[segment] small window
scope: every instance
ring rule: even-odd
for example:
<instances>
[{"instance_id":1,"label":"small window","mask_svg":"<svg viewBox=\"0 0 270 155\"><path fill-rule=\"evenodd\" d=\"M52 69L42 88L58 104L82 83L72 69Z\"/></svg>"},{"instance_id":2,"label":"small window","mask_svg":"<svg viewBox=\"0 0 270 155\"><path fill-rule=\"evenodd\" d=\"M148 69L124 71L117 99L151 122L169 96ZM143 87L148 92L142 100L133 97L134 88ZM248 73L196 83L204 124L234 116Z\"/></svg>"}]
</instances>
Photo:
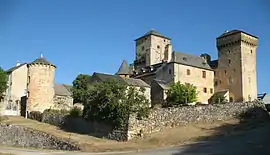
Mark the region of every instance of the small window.
<instances>
[{"instance_id":1,"label":"small window","mask_svg":"<svg viewBox=\"0 0 270 155\"><path fill-rule=\"evenodd\" d=\"M251 49L250 53L252 54L253 52Z\"/></svg>"},{"instance_id":2,"label":"small window","mask_svg":"<svg viewBox=\"0 0 270 155\"><path fill-rule=\"evenodd\" d=\"M144 50L144 46L142 46L141 50L143 51Z\"/></svg>"},{"instance_id":3,"label":"small window","mask_svg":"<svg viewBox=\"0 0 270 155\"><path fill-rule=\"evenodd\" d=\"M230 49L229 51L228 49L228 53L231 53Z\"/></svg>"},{"instance_id":4,"label":"small window","mask_svg":"<svg viewBox=\"0 0 270 155\"><path fill-rule=\"evenodd\" d=\"M182 60L187 61L187 58L185 57L182 58L184 59Z\"/></svg>"},{"instance_id":5,"label":"small window","mask_svg":"<svg viewBox=\"0 0 270 155\"><path fill-rule=\"evenodd\" d=\"M215 81L214 84L216 87L218 85L218 81Z\"/></svg>"},{"instance_id":6,"label":"small window","mask_svg":"<svg viewBox=\"0 0 270 155\"><path fill-rule=\"evenodd\" d=\"M214 76L216 76L216 71L214 71Z\"/></svg>"},{"instance_id":7,"label":"small window","mask_svg":"<svg viewBox=\"0 0 270 155\"><path fill-rule=\"evenodd\" d=\"M169 70L169 74L172 74L172 70L170 68Z\"/></svg>"},{"instance_id":8,"label":"small window","mask_svg":"<svg viewBox=\"0 0 270 155\"><path fill-rule=\"evenodd\" d=\"M28 76L28 85L30 82L30 76Z\"/></svg>"},{"instance_id":9,"label":"small window","mask_svg":"<svg viewBox=\"0 0 270 155\"><path fill-rule=\"evenodd\" d=\"M207 88L203 88L203 92L206 93L207 93Z\"/></svg>"},{"instance_id":10,"label":"small window","mask_svg":"<svg viewBox=\"0 0 270 155\"><path fill-rule=\"evenodd\" d=\"M213 88L210 88L210 93L213 94Z\"/></svg>"},{"instance_id":11,"label":"small window","mask_svg":"<svg viewBox=\"0 0 270 155\"><path fill-rule=\"evenodd\" d=\"M225 69L224 71L225 75L227 72Z\"/></svg>"},{"instance_id":12,"label":"small window","mask_svg":"<svg viewBox=\"0 0 270 155\"><path fill-rule=\"evenodd\" d=\"M164 41L165 42L166 42L165 38Z\"/></svg>"},{"instance_id":13,"label":"small window","mask_svg":"<svg viewBox=\"0 0 270 155\"><path fill-rule=\"evenodd\" d=\"M206 71L202 71L202 78L206 78Z\"/></svg>"},{"instance_id":14,"label":"small window","mask_svg":"<svg viewBox=\"0 0 270 155\"><path fill-rule=\"evenodd\" d=\"M187 75L190 75L190 69L187 69Z\"/></svg>"},{"instance_id":15,"label":"small window","mask_svg":"<svg viewBox=\"0 0 270 155\"><path fill-rule=\"evenodd\" d=\"M158 44L157 46L158 50L160 47Z\"/></svg>"},{"instance_id":16,"label":"small window","mask_svg":"<svg viewBox=\"0 0 270 155\"><path fill-rule=\"evenodd\" d=\"M27 97L30 97L30 92L28 90L27 94Z\"/></svg>"},{"instance_id":17,"label":"small window","mask_svg":"<svg viewBox=\"0 0 270 155\"><path fill-rule=\"evenodd\" d=\"M221 80L219 82L221 85Z\"/></svg>"},{"instance_id":18,"label":"small window","mask_svg":"<svg viewBox=\"0 0 270 155\"><path fill-rule=\"evenodd\" d=\"M231 64L231 60L229 58L228 63Z\"/></svg>"},{"instance_id":19,"label":"small window","mask_svg":"<svg viewBox=\"0 0 270 155\"><path fill-rule=\"evenodd\" d=\"M147 40L147 37L145 37L145 40Z\"/></svg>"}]
</instances>

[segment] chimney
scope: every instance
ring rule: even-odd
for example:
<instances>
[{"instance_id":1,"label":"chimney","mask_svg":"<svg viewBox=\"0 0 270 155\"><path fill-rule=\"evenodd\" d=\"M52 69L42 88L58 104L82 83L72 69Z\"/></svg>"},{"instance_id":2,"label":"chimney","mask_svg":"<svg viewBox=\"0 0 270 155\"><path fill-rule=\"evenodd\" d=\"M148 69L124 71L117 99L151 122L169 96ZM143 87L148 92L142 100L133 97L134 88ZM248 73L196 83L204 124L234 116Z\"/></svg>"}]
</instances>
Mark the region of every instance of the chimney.
<instances>
[{"instance_id":1,"label":"chimney","mask_svg":"<svg viewBox=\"0 0 270 155\"><path fill-rule=\"evenodd\" d=\"M19 60L18 62L17 60L16 66L19 66L20 64Z\"/></svg>"}]
</instances>

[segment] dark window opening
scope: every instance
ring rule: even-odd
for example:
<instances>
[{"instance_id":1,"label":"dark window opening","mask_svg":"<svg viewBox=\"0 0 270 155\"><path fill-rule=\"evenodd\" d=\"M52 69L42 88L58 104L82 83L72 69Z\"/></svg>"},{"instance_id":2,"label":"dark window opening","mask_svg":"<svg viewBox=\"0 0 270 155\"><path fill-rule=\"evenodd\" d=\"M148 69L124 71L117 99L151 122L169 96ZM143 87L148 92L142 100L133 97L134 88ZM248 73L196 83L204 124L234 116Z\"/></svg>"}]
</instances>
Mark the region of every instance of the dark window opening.
<instances>
[{"instance_id":1,"label":"dark window opening","mask_svg":"<svg viewBox=\"0 0 270 155\"><path fill-rule=\"evenodd\" d=\"M253 53L252 49L251 52L250 50L251 54Z\"/></svg>"},{"instance_id":2,"label":"dark window opening","mask_svg":"<svg viewBox=\"0 0 270 155\"><path fill-rule=\"evenodd\" d=\"M158 44L157 48L159 49L160 47Z\"/></svg>"},{"instance_id":3,"label":"dark window opening","mask_svg":"<svg viewBox=\"0 0 270 155\"><path fill-rule=\"evenodd\" d=\"M224 71L225 75L227 72L225 69Z\"/></svg>"},{"instance_id":4,"label":"dark window opening","mask_svg":"<svg viewBox=\"0 0 270 155\"><path fill-rule=\"evenodd\" d=\"M170 68L169 70L169 74L172 74L172 70Z\"/></svg>"},{"instance_id":5,"label":"dark window opening","mask_svg":"<svg viewBox=\"0 0 270 155\"><path fill-rule=\"evenodd\" d=\"M203 88L203 92L206 93L207 93L207 88Z\"/></svg>"},{"instance_id":6,"label":"dark window opening","mask_svg":"<svg viewBox=\"0 0 270 155\"><path fill-rule=\"evenodd\" d=\"M202 71L202 78L206 78L206 71Z\"/></svg>"},{"instance_id":7,"label":"dark window opening","mask_svg":"<svg viewBox=\"0 0 270 155\"><path fill-rule=\"evenodd\" d=\"M213 92L213 88L210 88L210 92L212 95Z\"/></svg>"},{"instance_id":8,"label":"dark window opening","mask_svg":"<svg viewBox=\"0 0 270 155\"><path fill-rule=\"evenodd\" d=\"M187 75L190 75L190 71L191 70L187 69Z\"/></svg>"},{"instance_id":9,"label":"dark window opening","mask_svg":"<svg viewBox=\"0 0 270 155\"><path fill-rule=\"evenodd\" d=\"M230 59L228 60L229 64L231 64L231 60Z\"/></svg>"},{"instance_id":10,"label":"dark window opening","mask_svg":"<svg viewBox=\"0 0 270 155\"><path fill-rule=\"evenodd\" d=\"M218 82L216 80L214 84L216 87L218 84Z\"/></svg>"}]
</instances>

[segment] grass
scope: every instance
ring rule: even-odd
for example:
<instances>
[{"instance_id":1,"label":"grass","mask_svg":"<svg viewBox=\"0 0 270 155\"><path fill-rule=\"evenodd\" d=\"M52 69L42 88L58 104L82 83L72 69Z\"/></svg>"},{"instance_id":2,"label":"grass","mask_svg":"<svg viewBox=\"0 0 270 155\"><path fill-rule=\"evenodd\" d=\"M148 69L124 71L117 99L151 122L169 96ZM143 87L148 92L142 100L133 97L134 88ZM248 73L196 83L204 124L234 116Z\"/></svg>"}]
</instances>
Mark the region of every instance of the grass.
<instances>
[{"instance_id":1,"label":"grass","mask_svg":"<svg viewBox=\"0 0 270 155\"><path fill-rule=\"evenodd\" d=\"M90 152L96 152L119 151L125 151L147 149L160 147L180 145L185 143L194 141L201 137L206 137L215 134L215 129L219 126L226 124L231 124L232 126L239 123L239 120L231 120L224 122L218 121L214 123L210 123L192 124L176 128L168 129L160 132L147 135L142 139L134 139L127 142L118 142L110 140L97 138L92 136L77 134L75 133L65 132L54 126L36 121L28 119L21 117L9 117L1 122L12 124L16 124L50 134L60 139L79 145L82 151ZM247 129L244 125L243 128L231 129L231 131L235 130L240 131Z\"/></svg>"},{"instance_id":2,"label":"grass","mask_svg":"<svg viewBox=\"0 0 270 155\"><path fill-rule=\"evenodd\" d=\"M0 151L0 155L13 155L15 154L7 153L1 153Z\"/></svg>"}]
</instances>

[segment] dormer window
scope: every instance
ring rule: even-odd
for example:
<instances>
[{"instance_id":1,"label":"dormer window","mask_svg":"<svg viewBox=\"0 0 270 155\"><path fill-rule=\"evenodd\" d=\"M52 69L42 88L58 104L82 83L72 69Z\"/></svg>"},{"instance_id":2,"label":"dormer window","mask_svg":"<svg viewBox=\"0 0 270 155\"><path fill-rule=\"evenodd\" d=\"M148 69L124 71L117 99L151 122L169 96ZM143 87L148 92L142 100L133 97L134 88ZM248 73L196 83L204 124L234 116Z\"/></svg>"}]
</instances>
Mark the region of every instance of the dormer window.
<instances>
[{"instance_id":1,"label":"dormer window","mask_svg":"<svg viewBox=\"0 0 270 155\"><path fill-rule=\"evenodd\" d=\"M187 58L185 57L182 58L184 59L182 60L187 61Z\"/></svg>"}]
</instances>

